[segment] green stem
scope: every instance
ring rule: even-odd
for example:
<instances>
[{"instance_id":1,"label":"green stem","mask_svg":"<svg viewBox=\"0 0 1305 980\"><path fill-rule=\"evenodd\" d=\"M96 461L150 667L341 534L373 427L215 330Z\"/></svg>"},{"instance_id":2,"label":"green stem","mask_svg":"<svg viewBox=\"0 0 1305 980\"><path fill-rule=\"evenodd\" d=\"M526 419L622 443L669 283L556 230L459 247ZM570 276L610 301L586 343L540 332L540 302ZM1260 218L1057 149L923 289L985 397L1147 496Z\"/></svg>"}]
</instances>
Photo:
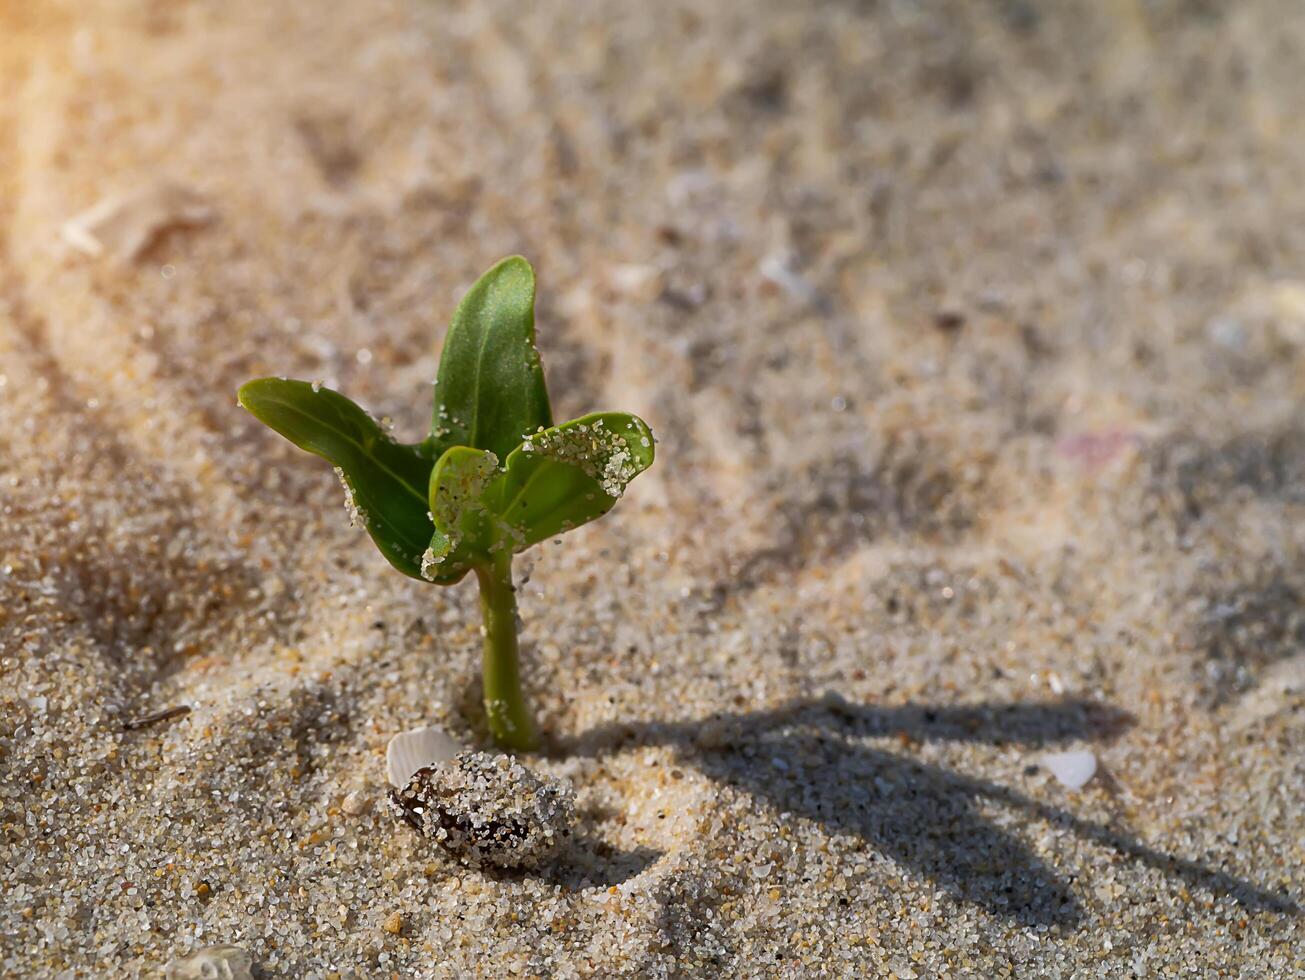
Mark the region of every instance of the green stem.
<instances>
[{"instance_id":1,"label":"green stem","mask_svg":"<svg viewBox=\"0 0 1305 980\"><path fill-rule=\"evenodd\" d=\"M531 751L538 745L536 729L521 689L517 627L517 609L511 571L511 553L495 554L491 563L474 567L479 584L484 630L483 663L483 698L489 729L498 745L506 750Z\"/></svg>"}]
</instances>

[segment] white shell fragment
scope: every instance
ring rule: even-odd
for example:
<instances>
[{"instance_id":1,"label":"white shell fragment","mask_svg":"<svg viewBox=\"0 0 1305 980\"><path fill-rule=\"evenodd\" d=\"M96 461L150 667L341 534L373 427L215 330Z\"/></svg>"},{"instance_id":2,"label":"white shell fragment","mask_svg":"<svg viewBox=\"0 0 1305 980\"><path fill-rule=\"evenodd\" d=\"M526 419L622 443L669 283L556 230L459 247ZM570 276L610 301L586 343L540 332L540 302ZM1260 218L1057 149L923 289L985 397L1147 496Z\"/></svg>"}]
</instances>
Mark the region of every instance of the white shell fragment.
<instances>
[{"instance_id":1,"label":"white shell fragment","mask_svg":"<svg viewBox=\"0 0 1305 980\"><path fill-rule=\"evenodd\" d=\"M390 810L424 836L435 841L468 866L477 867L488 864L503 868L535 868L548 859L571 834L575 818L574 788L565 780L538 774L510 756L470 751L459 754L454 760L419 770L404 788L390 792Z\"/></svg>"},{"instance_id":2,"label":"white shell fragment","mask_svg":"<svg viewBox=\"0 0 1305 980\"><path fill-rule=\"evenodd\" d=\"M618 295L632 299L647 301L654 299L660 291L662 275L661 270L654 266L634 264L620 264L609 267L606 271L607 282L610 289Z\"/></svg>"},{"instance_id":3,"label":"white shell fragment","mask_svg":"<svg viewBox=\"0 0 1305 980\"><path fill-rule=\"evenodd\" d=\"M166 980L253 980L252 969L252 958L248 952L234 945L219 945L202 948L187 956L174 959L165 966L164 973Z\"/></svg>"},{"instance_id":4,"label":"white shell fragment","mask_svg":"<svg viewBox=\"0 0 1305 980\"><path fill-rule=\"evenodd\" d=\"M98 257L107 253L123 262L136 261L166 231L172 228L198 226L212 221L216 213L199 195L185 187L170 181L155 181L129 192L109 197L67 221L61 228L62 237L68 244L90 256Z\"/></svg>"},{"instance_id":5,"label":"white shell fragment","mask_svg":"<svg viewBox=\"0 0 1305 980\"><path fill-rule=\"evenodd\" d=\"M466 747L438 727L422 727L395 735L388 744L386 756L387 777L392 786L399 788L406 786L414 773L421 769L452 759Z\"/></svg>"},{"instance_id":6,"label":"white shell fragment","mask_svg":"<svg viewBox=\"0 0 1305 980\"><path fill-rule=\"evenodd\" d=\"M1042 756L1042 763L1060 783L1072 790L1078 790L1093 778L1097 770L1097 758L1092 751L1069 751L1049 754Z\"/></svg>"}]
</instances>

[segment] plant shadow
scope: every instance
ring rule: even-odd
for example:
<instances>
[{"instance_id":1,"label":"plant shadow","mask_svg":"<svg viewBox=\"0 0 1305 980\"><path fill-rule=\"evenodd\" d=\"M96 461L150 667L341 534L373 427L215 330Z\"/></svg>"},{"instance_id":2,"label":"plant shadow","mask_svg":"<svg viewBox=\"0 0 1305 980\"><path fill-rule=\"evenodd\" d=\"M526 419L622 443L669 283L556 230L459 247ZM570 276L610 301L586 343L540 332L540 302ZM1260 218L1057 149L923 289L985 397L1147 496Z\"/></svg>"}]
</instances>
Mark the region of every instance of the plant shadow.
<instances>
[{"instance_id":1,"label":"plant shadow","mask_svg":"<svg viewBox=\"0 0 1305 980\"><path fill-rule=\"evenodd\" d=\"M547 863L532 868L502 868L487 864L477 868L478 873L493 881L507 882L533 878L567 892L606 890L639 875L663 856L663 852L644 847L627 850L617 848L601 838L581 828Z\"/></svg>"},{"instance_id":2,"label":"plant shadow","mask_svg":"<svg viewBox=\"0 0 1305 980\"><path fill-rule=\"evenodd\" d=\"M1250 911L1298 912L1293 900L1212 867L1153 850L1125 830L1083 818L994 782L970 777L864 742L877 737L916 741L954 741L1043 746L1071 739L1109 739L1130 727L1133 717L1101 702L1077 701L949 707L856 705L832 695L760 712L716 716L692 722L619 724L598 728L556 745L556 752L599 756L637 745L671 744L682 762L765 803L779 813L815 821L831 834L849 835L956 898L1022 926L1076 927L1084 915L1072 882L1042 861L1025 842L982 811L994 806L1042 820L1203 890L1231 897Z\"/></svg>"},{"instance_id":3,"label":"plant shadow","mask_svg":"<svg viewBox=\"0 0 1305 980\"><path fill-rule=\"evenodd\" d=\"M561 852L555 862L541 871L540 876L546 882L557 885L567 891L604 890L638 876L663 856L663 852L651 848L641 847L628 851L617 848L599 837L581 832L575 836Z\"/></svg>"}]
</instances>

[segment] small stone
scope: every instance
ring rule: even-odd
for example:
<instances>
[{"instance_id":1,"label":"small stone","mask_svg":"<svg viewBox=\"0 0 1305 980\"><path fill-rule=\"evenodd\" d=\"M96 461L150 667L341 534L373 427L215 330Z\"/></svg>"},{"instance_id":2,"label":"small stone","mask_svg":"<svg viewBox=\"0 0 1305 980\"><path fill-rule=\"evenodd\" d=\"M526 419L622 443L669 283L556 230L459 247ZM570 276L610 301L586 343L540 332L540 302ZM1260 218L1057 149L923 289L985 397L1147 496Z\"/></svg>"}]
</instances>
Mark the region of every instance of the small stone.
<instances>
[{"instance_id":1,"label":"small stone","mask_svg":"<svg viewBox=\"0 0 1305 980\"><path fill-rule=\"evenodd\" d=\"M766 255L759 263L758 270L764 279L780 287L793 299L817 306L821 299L820 294L812 284L798 272L795 266L795 256L787 252L780 251Z\"/></svg>"},{"instance_id":2,"label":"small stone","mask_svg":"<svg viewBox=\"0 0 1305 980\"><path fill-rule=\"evenodd\" d=\"M388 916L384 921L382 927L384 931L392 935L399 935L403 928L403 919L400 912L396 911Z\"/></svg>"},{"instance_id":3,"label":"small stone","mask_svg":"<svg viewBox=\"0 0 1305 980\"><path fill-rule=\"evenodd\" d=\"M165 965L164 975L167 980L252 980L252 958L248 952L234 945L218 945L202 948L186 956L174 959Z\"/></svg>"},{"instance_id":4,"label":"small stone","mask_svg":"<svg viewBox=\"0 0 1305 980\"><path fill-rule=\"evenodd\" d=\"M966 316L961 310L954 308L943 308L936 311L933 316L933 321L936 328L947 333L954 333L960 330L966 323Z\"/></svg>"},{"instance_id":5,"label":"small stone","mask_svg":"<svg viewBox=\"0 0 1305 980\"><path fill-rule=\"evenodd\" d=\"M390 793L391 811L425 836L436 841L469 866L493 865L505 868L537 867L552 855L571 832L575 817L574 791L567 781L539 775L509 756L471 751L461 753L453 760L418 770L404 788Z\"/></svg>"},{"instance_id":6,"label":"small stone","mask_svg":"<svg viewBox=\"0 0 1305 980\"><path fill-rule=\"evenodd\" d=\"M1043 755L1042 762L1058 781L1071 790L1078 790L1091 780L1097 769L1097 758L1092 751L1070 751Z\"/></svg>"},{"instance_id":7,"label":"small stone","mask_svg":"<svg viewBox=\"0 0 1305 980\"><path fill-rule=\"evenodd\" d=\"M341 804L342 812L350 816L357 816L366 812L371 807L371 798L359 790L353 790L345 796Z\"/></svg>"}]
</instances>

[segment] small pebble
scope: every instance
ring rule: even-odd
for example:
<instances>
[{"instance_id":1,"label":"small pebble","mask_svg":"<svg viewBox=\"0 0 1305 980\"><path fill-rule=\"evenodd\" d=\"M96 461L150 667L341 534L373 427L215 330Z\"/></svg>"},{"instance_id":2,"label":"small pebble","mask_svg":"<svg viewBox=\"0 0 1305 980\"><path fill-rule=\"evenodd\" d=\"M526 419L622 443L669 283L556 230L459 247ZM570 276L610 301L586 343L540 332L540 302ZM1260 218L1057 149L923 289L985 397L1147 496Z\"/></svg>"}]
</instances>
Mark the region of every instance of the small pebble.
<instances>
[{"instance_id":1,"label":"small pebble","mask_svg":"<svg viewBox=\"0 0 1305 980\"><path fill-rule=\"evenodd\" d=\"M470 866L488 864L506 868L539 867L570 834L575 816L574 792L569 782L539 775L511 757L483 752L463 752L451 761L418 770L404 788L390 793L391 812Z\"/></svg>"},{"instance_id":2,"label":"small pebble","mask_svg":"<svg viewBox=\"0 0 1305 980\"><path fill-rule=\"evenodd\" d=\"M396 935L400 934L403 928L403 919L400 912L396 911L388 916L384 921L382 927L384 931L392 935Z\"/></svg>"},{"instance_id":3,"label":"small pebble","mask_svg":"<svg viewBox=\"0 0 1305 980\"><path fill-rule=\"evenodd\" d=\"M165 965L164 974L166 980L252 980L252 958L248 952L234 945L217 945L202 948L186 956L174 959Z\"/></svg>"},{"instance_id":4,"label":"small pebble","mask_svg":"<svg viewBox=\"0 0 1305 980\"><path fill-rule=\"evenodd\" d=\"M371 808L371 798L359 790L353 790L345 796L341 804L341 809L346 815L353 816L361 815Z\"/></svg>"}]
</instances>

